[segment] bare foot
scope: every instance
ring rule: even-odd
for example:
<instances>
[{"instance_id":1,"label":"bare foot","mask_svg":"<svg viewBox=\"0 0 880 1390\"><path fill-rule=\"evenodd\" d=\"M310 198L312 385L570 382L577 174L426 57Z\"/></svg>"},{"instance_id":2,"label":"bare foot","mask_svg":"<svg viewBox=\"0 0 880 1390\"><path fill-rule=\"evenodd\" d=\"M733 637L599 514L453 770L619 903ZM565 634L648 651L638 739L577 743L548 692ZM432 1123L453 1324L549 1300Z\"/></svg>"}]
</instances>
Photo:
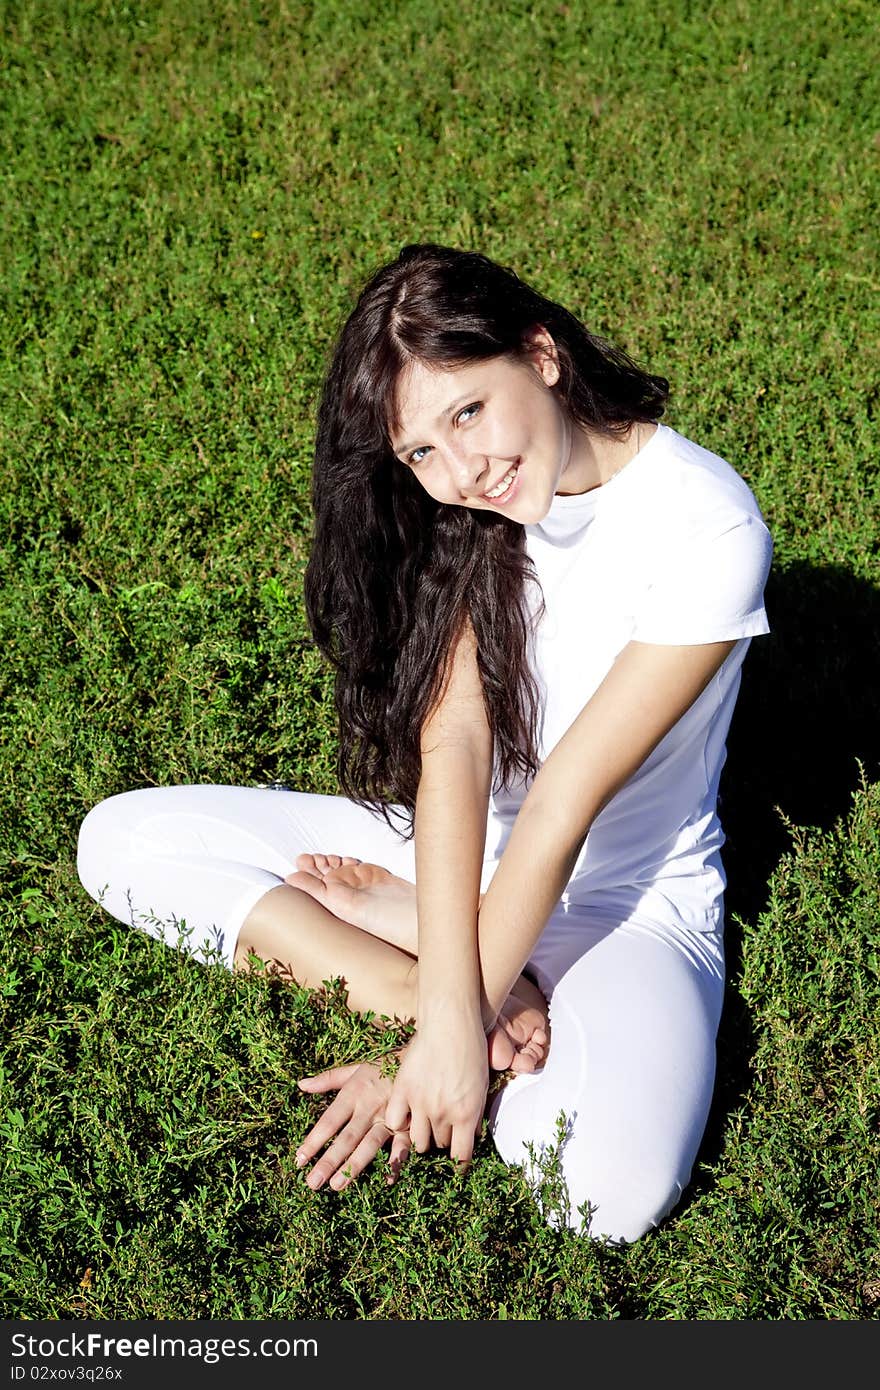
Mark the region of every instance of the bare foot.
<instances>
[{"instance_id":1,"label":"bare foot","mask_svg":"<svg viewBox=\"0 0 880 1390\"><path fill-rule=\"evenodd\" d=\"M549 1051L551 1033L548 1014L548 1004L540 989L524 976L520 976L500 1011L498 1019L488 1035L489 1057L490 1068L495 1071L511 1071L517 1074L535 1072L543 1067Z\"/></svg>"},{"instance_id":2,"label":"bare foot","mask_svg":"<svg viewBox=\"0 0 880 1390\"><path fill-rule=\"evenodd\" d=\"M308 893L339 918L417 957L418 937L415 884L401 878L382 867L347 856L308 853L297 856L297 870L284 881ZM488 1036L489 1063L492 1070L532 1073L544 1065L549 1047L550 1033L547 1002L537 985L520 975Z\"/></svg>"},{"instance_id":3,"label":"bare foot","mask_svg":"<svg viewBox=\"0 0 880 1390\"><path fill-rule=\"evenodd\" d=\"M302 854L296 859L297 871L287 876L286 882L309 893L337 917L413 955L417 955L418 941L415 885L391 873L379 865L364 862L349 856L314 854Z\"/></svg>"}]
</instances>

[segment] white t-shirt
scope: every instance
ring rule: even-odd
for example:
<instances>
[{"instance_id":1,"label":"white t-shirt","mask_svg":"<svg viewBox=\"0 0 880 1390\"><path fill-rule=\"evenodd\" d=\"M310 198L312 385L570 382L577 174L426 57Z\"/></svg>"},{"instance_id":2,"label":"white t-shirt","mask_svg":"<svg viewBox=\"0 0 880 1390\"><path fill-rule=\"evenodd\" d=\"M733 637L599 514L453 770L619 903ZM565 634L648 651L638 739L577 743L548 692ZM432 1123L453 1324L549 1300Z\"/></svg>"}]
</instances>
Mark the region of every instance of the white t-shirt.
<instances>
[{"instance_id":1,"label":"white t-shirt","mask_svg":"<svg viewBox=\"0 0 880 1390\"><path fill-rule=\"evenodd\" d=\"M540 582L546 610L533 631L529 658L543 699L538 748L541 762L566 732L629 640L678 645L738 639L716 676L639 769L595 819L574 869L562 901L596 901L591 895L624 889L688 928L719 921L725 880L720 854L724 836L716 811L719 780L725 757L725 742L740 682L741 666L752 637L769 631L763 596L773 545L751 489L726 461L661 424L635 457L607 483L582 495L556 496L545 519L526 529L526 545ZM492 812L511 824L528 789L521 784L492 792ZM539 603L531 581L526 592L533 615Z\"/></svg>"}]
</instances>

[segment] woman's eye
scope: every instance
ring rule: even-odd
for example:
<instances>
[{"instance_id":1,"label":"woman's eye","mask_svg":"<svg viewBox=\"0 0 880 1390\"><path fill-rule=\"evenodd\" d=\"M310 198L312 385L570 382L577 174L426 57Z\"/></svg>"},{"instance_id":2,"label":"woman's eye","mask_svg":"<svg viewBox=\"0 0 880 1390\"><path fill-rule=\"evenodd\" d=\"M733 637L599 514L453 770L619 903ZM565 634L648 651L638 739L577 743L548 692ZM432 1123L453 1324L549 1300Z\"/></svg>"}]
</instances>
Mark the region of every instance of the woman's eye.
<instances>
[{"instance_id":1,"label":"woman's eye","mask_svg":"<svg viewBox=\"0 0 880 1390\"><path fill-rule=\"evenodd\" d=\"M478 412L482 409L482 403L474 402L461 409L455 417L455 423L466 423ZM410 452L407 459L410 466L419 464L430 450L429 446L422 446Z\"/></svg>"}]
</instances>

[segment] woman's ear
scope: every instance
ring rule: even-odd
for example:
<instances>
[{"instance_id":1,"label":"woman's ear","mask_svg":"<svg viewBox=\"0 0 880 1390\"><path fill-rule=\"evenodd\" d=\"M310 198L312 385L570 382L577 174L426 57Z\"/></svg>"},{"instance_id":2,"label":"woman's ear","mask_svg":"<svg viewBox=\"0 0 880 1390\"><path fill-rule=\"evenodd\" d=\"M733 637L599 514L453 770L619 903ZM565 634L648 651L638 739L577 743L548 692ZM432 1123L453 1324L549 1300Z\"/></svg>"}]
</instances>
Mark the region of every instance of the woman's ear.
<instances>
[{"instance_id":1,"label":"woman's ear","mask_svg":"<svg viewBox=\"0 0 880 1390\"><path fill-rule=\"evenodd\" d=\"M541 325L536 325L525 335L524 344L527 355L539 372L547 386L553 386L559 381L560 375L559 359L555 342L548 330Z\"/></svg>"}]
</instances>

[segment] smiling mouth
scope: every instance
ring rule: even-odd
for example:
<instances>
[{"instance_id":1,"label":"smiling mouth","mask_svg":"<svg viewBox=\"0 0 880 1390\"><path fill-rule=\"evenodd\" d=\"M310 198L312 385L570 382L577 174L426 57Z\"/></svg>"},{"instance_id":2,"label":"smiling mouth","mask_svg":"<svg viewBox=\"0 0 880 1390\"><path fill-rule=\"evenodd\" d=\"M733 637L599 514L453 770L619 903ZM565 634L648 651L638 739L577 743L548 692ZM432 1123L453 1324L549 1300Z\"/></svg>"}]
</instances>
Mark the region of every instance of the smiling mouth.
<instances>
[{"instance_id":1,"label":"smiling mouth","mask_svg":"<svg viewBox=\"0 0 880 1390\"><path fill-rule=\"evenodd\" d=\"M483 493L483 500L495 503L503 502L510 493L516 480L522 462L518 460L489 492Z\"/></svg>"}]
</instances>

